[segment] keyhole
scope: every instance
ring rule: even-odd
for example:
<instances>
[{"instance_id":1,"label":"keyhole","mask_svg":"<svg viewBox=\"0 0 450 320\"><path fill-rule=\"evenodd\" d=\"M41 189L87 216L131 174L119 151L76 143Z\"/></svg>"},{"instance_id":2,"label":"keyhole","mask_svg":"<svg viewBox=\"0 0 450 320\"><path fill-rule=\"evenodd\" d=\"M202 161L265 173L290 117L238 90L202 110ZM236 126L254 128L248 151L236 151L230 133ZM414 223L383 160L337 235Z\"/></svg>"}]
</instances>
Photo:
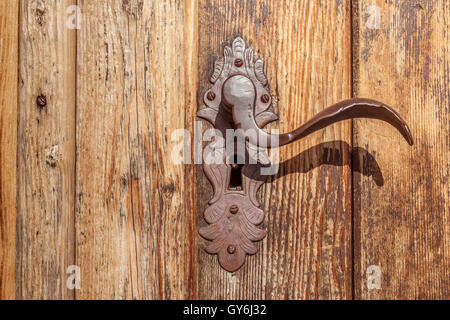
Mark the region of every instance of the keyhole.
<instances>
[{"instance_id":1,"label":"keyhole","mask_svg":"<svg viewBox=\"0 0 450 320\"><path fill-rule=\"evenodd\" d=\"M239 160L238 162L238 157L235 153L231 167L230 181L228 190L242 190L242 172L243 164L241 164Z\"/></svg>"}]
</instances>

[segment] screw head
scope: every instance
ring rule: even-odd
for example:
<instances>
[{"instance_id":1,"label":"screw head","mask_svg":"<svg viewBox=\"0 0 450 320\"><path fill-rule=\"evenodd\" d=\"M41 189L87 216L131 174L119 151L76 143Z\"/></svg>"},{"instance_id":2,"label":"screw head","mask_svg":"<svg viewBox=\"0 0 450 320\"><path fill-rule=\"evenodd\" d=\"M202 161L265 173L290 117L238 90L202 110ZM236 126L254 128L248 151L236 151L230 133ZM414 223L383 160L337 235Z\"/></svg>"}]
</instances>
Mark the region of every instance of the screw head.
<instances>
[{"instance_id":1,"label":"screw head","mask_svg":"<svg viewBox=\"0 0 450 320\"><path fill-rule=\"evenodd\" d=\"M45 107L47 103L46 98L45 96L41 94L42 95L40 95L36 98L36 102L37 106L41 108Z\"/></svg>"},{"instance_id":2,"label":"screw head","mask_svg":"<svg viewBox=\"0 0 450 320\"><path fill-rule=\"evenodd\" d=\"M236 205L232 205L229 210L231 212L229 213L235 214L239 211L239 207Z\"/></svg>"},{"instance_id":3,"label":"screw head","mask_svg":"<svg viewBox=\"0 0 450 320\"><path fill-rule=\"evenodd\" d=\"M261 101L264 103L268 103L270 100L270 96L267 94L263 94L261 97Z\"/></svg>"},{"instance_id":4,"label":"screw head","mask_svg":"<svg viewBox=\"0 0 450 320\"><path fill-rule=\"evenodd\" d=\"M243 60L239 58L235 59L234 63L236 67L241 67L243 64Z\"/></svg>"},{"instance_id":5,"label":"screw head","mask_svg":"<svg viewBox=\"0 0 450 320\"><path fill-rule=\"evenodd\" d=\"M234 163L231 165L233 169L236 169L240 166L238 164Z\"/></svg>"},{"instance_id":6,"label":"screw head","mask_svg":"<svg viewBox=\"0 0 450 320\"><path fill-rule=\"evenodd\" d=\"M211 91L210 90L207 94L207 98L209 101L213 101L216 97L215 93Z\"/></svg>"},{"instance_id":7,"label":"screw head","mask_svg":"<svg viewBox=\"0 0 450 320\"><path fill-rule=\"evenodd\" d=\"M234 254L236 250L236 247L233 245L229 245L227 248L227 252L230 254Z\"/></svg>"}]
</instances>

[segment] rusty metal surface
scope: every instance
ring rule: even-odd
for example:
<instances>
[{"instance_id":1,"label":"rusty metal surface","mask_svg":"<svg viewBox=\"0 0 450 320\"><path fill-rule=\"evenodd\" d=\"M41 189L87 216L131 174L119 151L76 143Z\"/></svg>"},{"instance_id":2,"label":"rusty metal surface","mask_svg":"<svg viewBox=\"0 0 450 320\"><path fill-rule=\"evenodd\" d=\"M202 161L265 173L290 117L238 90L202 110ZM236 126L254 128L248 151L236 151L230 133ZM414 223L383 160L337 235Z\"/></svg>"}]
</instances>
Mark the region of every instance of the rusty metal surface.
<instances>
[{"instance_id":1,"label":"rusty metal surface","mask_svg":"<svg viewBox=\"0 0 450 320\"><path fill-rule=\"evenodd\" d=\"M207 146L204 154L215 161L203 165L204 172L213 185L214 194L204 215L209 225L198 231L204 238L213 241L204 249L209 253L218 255L220 265L229 272L235 271L243 265L246 255L256 253L258 249L257 242L266 236L266 231L258 227L263 221L264 214L256 197L256 193L268 176L260 176L260 170L263 166L268 165L267 161L252 164L247 161L240 167L228 160L224 145L218 141ZM255 115L255 121L262 127L278 118L271 106L271 97L267 85L267 80L264 74L262 60L253 61L253 50L246 47L244 41L238 37L234 41L231 47L224 47L224 60L216 60L214 71L210 79L214 86L204 94L204 101L207 107L198 112L197 116L207 120L225 137L227 129L235 129L230 109L222 101L222 91L223 85L230 77L238 75L249 77L253 82L258 96L265 97L255 103L254 111ZM241 181L239 186L230 186L230 182L233 168L240 170ZM267 159L267 153L263 150L256 156L260 159ZM249 158L248 148L244 153L237 155L242 159Z\"/></svg>"}]
</instances>

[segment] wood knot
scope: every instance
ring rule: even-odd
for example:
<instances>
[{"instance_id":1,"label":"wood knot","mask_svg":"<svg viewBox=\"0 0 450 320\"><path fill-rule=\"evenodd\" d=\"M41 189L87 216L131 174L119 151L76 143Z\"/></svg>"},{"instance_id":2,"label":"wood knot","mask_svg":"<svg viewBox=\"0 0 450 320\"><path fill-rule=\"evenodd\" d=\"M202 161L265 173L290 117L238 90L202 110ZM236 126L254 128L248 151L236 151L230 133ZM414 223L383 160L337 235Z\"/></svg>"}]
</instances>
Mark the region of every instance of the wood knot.
<instances>
[{"instance_id":1,"label":"wood knot","mask_svg":"<svg viewBox=\"0 0 450 320\"><path fill-rule=\"evenodd\" d=\"M173 183L169 183L165 185L162 188L162 192L165 194L172 195L174 193L175 189L175 185Z\"/></svg>"},{"instance_id":2,"label":"wood knot","mask_svg":"<svg viewBox=\"0 0 450 320\"><path fill-rule=\"evenodd\" d=\"M120 179L120 183L122 187L127 187L129 182L128 175L125 174L121 176Z\"/></svg>"},{"instance_id":3,"label":"wood knot","mask_svg":"<svg viewBox=\"0 0 450 320\"><path fill-rule=\"evenodd\" d=\"M59 149L58 145L55 145L50 148L45 150L45 159L46 163L52 167L55 167L57 164L59 160Z\"/></svg>"},{"instance_id":4,"label":"wood knot","mask_svg":"<svg viewBox=\"0 0 450 320\"><path fill-rule=\"evenodd\" d=\"M140 19L142 15L143 9L143 1L141 0L123 0L122 5L122 9L126 12L128 16L134 19Z\"/></svg>"},{"instance_id":5,"label":"wood knot","mask_svg":"<svg viewBox=\"0 0 450 320\"><path fill-rule=\"evenodd\" d=\"M35 10L35 15L36 21L39 26L43 26L45 22L45 13L46 15L45 9L36 8L38 9Z\"/></svg>"}]
</instances>

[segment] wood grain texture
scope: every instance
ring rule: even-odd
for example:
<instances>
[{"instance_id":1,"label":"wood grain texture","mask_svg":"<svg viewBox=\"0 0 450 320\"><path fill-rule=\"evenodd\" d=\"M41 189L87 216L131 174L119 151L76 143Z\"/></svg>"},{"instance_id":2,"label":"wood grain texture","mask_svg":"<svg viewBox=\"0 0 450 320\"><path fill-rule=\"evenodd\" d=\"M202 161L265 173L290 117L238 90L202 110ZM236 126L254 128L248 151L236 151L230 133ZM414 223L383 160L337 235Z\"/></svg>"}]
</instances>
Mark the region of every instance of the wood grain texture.
<instances>
[{"instance_id":1,"label":"wood grain texture","mask_svg":"<svg viewBox=\"0 0 450 320\"><path fill-rule=\"evenodd\" d=\"M268 237L260 244L260 251L255 255L247 258L244 266L235 273L228 273L219 267L216 256L212 256L202 251L207 242L201 239L199 253L199 299L350 299L352 295L351 218L351 186L350 155L351 127L350 122L344 122L330 127L301 141L280 149L280 172L262 188L261 197L266 216L263 226L268 232ZM211 54L222 54L221 44L225 40L233 41L234 35L239 34L253 46L256 58L260 57L265 60L265 69L281 120L276 126L282 133L296 128L327 106L351 96L350 1L213 1L201 0L199 6L199 86L198 99L200 104L204 92L210 87L209 78ZM196 186L198 223L204 226L203 212L212 192L211 187L199 167L196 176L199 182Z\"/></svg>"},{"instance_id":2,"label":"wood grain texture","mask_svg":"<svg viewBox=\"0 0 450 320\"><path fill-rule=\"evenodd\" d=\"M27 299L73 299L73 292L66 288L67 273L67 267L74 264L74 222L75 118L75 86L76 32L66 27L66 8L76 2L71 0L63 1L33 1L21 0L20 5L20 55L19 78L18 168L17 257L16 280L16 298ZM36 102L39 96L46 97L46 105L39 107Z\"/></svg>"},{"instance_id":3,"label":"wood grain texture","mask_svg":"<svg viewBox=\"0 0 450 320\"><path fill-rule=\"evenodd\" d=\"M17 151L17 89L18 67L18 24L19 4L18 0L0 2L0 299L15 299L15 264L17 191L16 187L17 173L16 165Z\"/></svg>"},{"instance_id":4,"label":"wood grain texture","mask_svg":"<svg viewBox=\"0 0 450 320\"><path fill-rule=\"evenodd\" d=\"M379 164L384 180L384 186L378 187L368 178L355 174L355 299L450 299L449 247L449 138L449 93L450 37L449 26L450 4L446 0L424 1L368 1L362 0L355 8L358 12L355 46L355 82L357 95L381 100L396 109L409 125L415 139L415 145L411 148L394 129L378 121L355 120L355 144L368 149ZM368 290L366 270L371 265L378 265L381 270L381 289ZM377 9L380 13L379 28L372 22Z\"/></svg>"},{"instance_id":5,"label":"wood grain texture","mask_svg":"<svg viewBox=\"0 0 450 320\"><path fill-rule=\"evenodd\" d=\"M83 18L82 27L78 34L77 105L77 149L76 262L81 268L83 283L76 295L76 299L179 299L196 297L197 276L195 218L192 202L193 169L173 162L172 151L177 141L171 141L172 131L185 128L195 115L196 69L196 6L195 2L126 0L122 1L85 1L79 2Z\"/></svg>"},{"instance_id":6,"label":"wood grain texture","mask_svg":"<svg viewBox=\"0 0 450 320\"><path fill-rule=\"evenodd\" d=\"M450 299L449 202L449 128L450 2L443 0L344 0L322 1L300 0L158 0L0 0L0 299L352 299ZM329 105L352 96L377 99L393 107L409 123L416 144L410 148L396 130L377 120L357 120L338 123L291 145L279 148L280 173L269 179L258 194L267 217L262 226L268 233L256 255L248 257L243 268L231 274L221 269L216 258L203 250L207 243L196 230L206 224L202 216L213 191L200 165L175 163L172 155L181 140L172 135L176 129L187 129L192 136L196 130L196 111L202 107L214 54L221 56L226 39L230 42L239 34L254 48L256 58L263 58L279 121L269 126L282 132L293 130ZM67 290L67 267L75 264L81 268L81 290ZM68 29L69 6L76 3L81 11L81 30ZM374 265L381 268L381 288L369 290L367 268ZM38 107L37 98L46 99L46 104ZM202 122L203 131L211 126Z\"/></svg>"}]
</instances>

